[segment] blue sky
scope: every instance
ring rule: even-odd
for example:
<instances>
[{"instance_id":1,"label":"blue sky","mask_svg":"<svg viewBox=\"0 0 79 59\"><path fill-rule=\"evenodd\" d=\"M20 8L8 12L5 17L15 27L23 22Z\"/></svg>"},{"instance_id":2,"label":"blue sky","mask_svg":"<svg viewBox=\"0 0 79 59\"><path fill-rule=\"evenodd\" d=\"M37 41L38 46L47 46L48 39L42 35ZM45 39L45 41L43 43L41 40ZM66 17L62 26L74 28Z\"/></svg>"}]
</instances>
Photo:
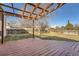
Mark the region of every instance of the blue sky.
<instances>
[{"instance_id":1,"label":"blue sky","mask_svg":"<svg viewBox=\"0 0 79 59\"><path fill-rule=\"evenodd\" d=\"M75 26L75 24L79 24L79 4L73 4L69 3L71 4L66 4L53 12L59 13L54 17L51 17L51 19L49 19L49 25L54 27L55 26L62 26L66 25L68 20L70 20L70 22L74 24Z\"/></svg>"},{"instance_id":2,"label":"blue sky","mask_svg":"<svg viewBox=\"0 0 79 59\"><path fill-rule=\"evenodd\" d=\"M75 25L75 24L79 24L79 3L73 3L73 4L72 3L68 3L53 12L52 12L52 14L56 13L56 15L55 16L50 16L50 18L48 18L48 22L50 26L55 27L55 26L63 26L66 25L68 20L70 20L71 23L73 23ZM15 7L17 7L17 8L22 8L23 4L20 3L18 5L16 2ZM4 8L5 10L12 12L12 9L9 9L9 8ZM13 19L13 20L16 20L16 18L8 17L9 20L12 20ZM27 10L31 10L32 7L31 8L27 8ZM51 6L51 8L50 9L52 9L55 5L54 6ZM9 3L8 5L10 5ZM15 11L17 13L17 11ZM45 7L43 6L43 7ZM44 4L43 4L44 5ZM37 11L38 12L38 11ZM49 14L50 15L50 14Z\"/></svg>"}]
</instances>

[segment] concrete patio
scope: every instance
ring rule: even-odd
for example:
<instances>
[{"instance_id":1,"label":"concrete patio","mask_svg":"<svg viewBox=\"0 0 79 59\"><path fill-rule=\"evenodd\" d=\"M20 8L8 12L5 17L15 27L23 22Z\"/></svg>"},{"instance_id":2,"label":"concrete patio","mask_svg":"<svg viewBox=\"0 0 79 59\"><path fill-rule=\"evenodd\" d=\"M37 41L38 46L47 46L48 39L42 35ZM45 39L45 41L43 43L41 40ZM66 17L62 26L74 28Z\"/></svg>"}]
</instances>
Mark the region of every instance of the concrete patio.
<instances>
[{"instance_id":1,"label":"concrete patio","mask_svg":"<svg viewBox=\"0 0 79 59\"><path fill-rule=\"evenodd\" d=\"M50 40L42 40L38 38L32 39L33 38L29 38L27 39L20 40L14 41L10 41L3 43L5 44L0 44L0 56L73 56L71 55L75 56L79 56L79 42L65 41Z\"/></svg>"}]
</instances>

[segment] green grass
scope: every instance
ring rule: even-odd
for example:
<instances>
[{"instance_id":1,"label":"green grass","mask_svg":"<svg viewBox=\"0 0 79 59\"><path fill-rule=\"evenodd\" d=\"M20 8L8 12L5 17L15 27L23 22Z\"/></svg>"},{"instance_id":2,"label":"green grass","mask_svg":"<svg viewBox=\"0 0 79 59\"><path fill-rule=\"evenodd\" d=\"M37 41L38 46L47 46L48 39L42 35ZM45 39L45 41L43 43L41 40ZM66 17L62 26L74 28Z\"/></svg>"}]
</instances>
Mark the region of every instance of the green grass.
<instances>
[{"instance_id":1,"label":"green grass","mask_svg":"<svg viewBox=\"0 0 79 59\"><path fill-rule=\"evenodd\" d=\"M13 41L25 39L30 38L34 37L33 36L32 34L15 34L13 35L7 35L4 40L4 42L9 41ZM43 40L52 40L65 41L74 41L79 42L73 39L70 39L62 37L54 36L50 35L52 36L48 35L42 35L44 34L40 35L36 35L34 36Z\"/></svg>"},{"instance_id":2,"label":"green grass","mask_svg":"<svg viewBox=\"0 0 79 59\"><path fill-rule=\"evenodd\" d=\"M63 41L72 41L79 42L79 41L78 41L71 39L61 37L53 36L43 36L45 37L41 36L36 36L43 40L52 40Z\"/></svg>"},{"instance_id":3,"label":"green grass","mask_svg":"<svg viewBox=\"0 0 79 59\"><path fill-rule=\"evenodd\" d=\"M32 34L20 34L22 35L17 34L15 35L7 35L4 40L5 41L12 41L25 39L30 38L32 38Z\"/></svg>"}]
</instances>

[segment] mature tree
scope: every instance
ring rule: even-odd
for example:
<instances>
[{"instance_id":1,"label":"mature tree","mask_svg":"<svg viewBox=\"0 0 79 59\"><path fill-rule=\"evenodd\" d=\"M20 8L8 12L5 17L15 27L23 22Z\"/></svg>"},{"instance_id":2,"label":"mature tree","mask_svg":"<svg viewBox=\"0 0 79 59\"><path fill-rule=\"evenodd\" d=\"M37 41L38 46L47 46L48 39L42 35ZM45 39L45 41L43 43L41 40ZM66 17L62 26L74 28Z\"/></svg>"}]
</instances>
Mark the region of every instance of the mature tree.
<instances>
[{"instance_id":1,"label":"mature tree","mask_svg":"<svg viewBox=\"0 0 79 59\"><path fill-rule=\"evenodd\" d=\"M49 28L49 25L47 20L45 16L44 18L38 20L40 21L38 22L40 27L40 31L43 32L49 31L46 29Z\"/></svg>"}]
</instances>

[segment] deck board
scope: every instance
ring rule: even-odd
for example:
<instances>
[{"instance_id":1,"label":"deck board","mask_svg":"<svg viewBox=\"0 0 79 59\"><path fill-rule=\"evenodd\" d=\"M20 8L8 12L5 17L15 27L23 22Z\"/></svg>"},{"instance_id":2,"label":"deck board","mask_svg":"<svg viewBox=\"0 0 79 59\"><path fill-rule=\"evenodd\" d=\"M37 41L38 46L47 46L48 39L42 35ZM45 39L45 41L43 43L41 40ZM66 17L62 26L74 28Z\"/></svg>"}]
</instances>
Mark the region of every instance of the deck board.
<instances>
[{"instance_id":1,"label":"deck board","mask_svg":"<svg viewBox=\"0 0 79 59\"><path fill-rule=\"evenodd\" d=\"M28 39L13 41L10 41L6 42L2 45L1 43L0 46L0 56L9 56L7 55L12 56L75 56L73 55L78 56L79 56L79 42L65 41L50 40L42 40L38 38L37 40L37 38L33 39L32 38L28 38Z\"/></svg>"}]
</instances>

